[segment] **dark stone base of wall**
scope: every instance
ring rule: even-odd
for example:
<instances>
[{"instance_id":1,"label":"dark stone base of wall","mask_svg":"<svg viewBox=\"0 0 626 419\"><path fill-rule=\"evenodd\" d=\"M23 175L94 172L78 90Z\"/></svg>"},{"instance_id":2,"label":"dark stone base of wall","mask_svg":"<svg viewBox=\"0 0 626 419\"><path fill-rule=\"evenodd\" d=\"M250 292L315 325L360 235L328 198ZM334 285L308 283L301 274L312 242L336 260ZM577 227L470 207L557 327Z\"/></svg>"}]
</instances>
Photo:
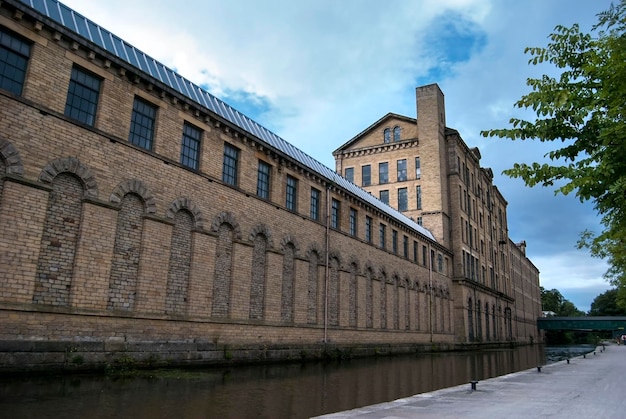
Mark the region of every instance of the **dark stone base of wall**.
<instances>
[{"instance_id":1,"label":"dark stone base of wall","mask_svg":"<svg viewBox=\"0 0 626 419\"><path fill-rule=\"evenodd\" d=\"M335 360L368 357L435 352L500 348L508 348L512 346L511 342L472 344L425 344L404 345L392 344L348 345L325 344L299 345L217 345L211 342L153 342L110 342L40 341L18 341L6 340L0 342L0 375L96 372L100 371L115 373L133 370L172 367L196 367L324 360Z\"/></svg>"}]
</instances>

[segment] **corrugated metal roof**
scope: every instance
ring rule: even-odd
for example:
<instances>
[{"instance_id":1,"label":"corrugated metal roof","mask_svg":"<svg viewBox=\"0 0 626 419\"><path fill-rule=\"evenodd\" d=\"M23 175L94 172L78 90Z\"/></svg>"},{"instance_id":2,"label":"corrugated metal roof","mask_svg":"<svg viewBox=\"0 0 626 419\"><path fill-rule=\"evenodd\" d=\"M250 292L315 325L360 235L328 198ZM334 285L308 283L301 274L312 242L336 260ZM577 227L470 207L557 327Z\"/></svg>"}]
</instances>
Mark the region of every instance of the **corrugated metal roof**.
<instances>
[{"instance_id":1,"label":"corrugated metal roof","mask_svg":"<svg viewBox=\"0 0 626 419\"><path fill-rule=\"evenodd\" d=\"M317 174L358 197L369 204L429 238L435 240L432 233L398 211L383 203L369 193L344 178L269 130L193 83L95 23L56 0L19 0L23 3L90 41L114 55L215 113L307 167Z\"/></svg>"}]
</instances>

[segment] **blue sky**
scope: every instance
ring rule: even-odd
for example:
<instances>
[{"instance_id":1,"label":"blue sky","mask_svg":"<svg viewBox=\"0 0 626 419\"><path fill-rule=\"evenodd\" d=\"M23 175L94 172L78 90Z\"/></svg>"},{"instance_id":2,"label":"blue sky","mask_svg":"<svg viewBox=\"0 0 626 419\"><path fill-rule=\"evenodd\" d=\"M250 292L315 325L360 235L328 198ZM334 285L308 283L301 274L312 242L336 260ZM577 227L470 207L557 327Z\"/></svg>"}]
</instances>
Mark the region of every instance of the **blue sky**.
<instances>
[{"instance_id":1,"label":"blue sky","mask_svg":"<svg viewBox=\"0 0 626 419\"><path fill-rule=\"evenodd\" d=\"M580 309L587 311L594 297L611 287L602 277L607 265L575 247L579 234L586 229L598 231L600 224L591 204L582 204L573 196L557 196L548 188L526 188L521 181L500 175L515 162L540 161L552 145L530 141L520 142L481 138L480 130L507 127L511 116L533 118L532 113L516 110L513 105L528 89L525 79L554 71L548 66L529 66L525 46L545 46L554 26L578 24L587 32L597 20L596 14L608 8L610 0L536 0L514 1L488 0L304 0L196 0L174 2L161 0L68 0L64 3L190 79L265 126L330 168L334 168L332 151L390 111L415 118L415 86L437 82L445 95L447 125L458 130L469 147L479 146L482 155L481 166L493 168L496 184L508 202L509 235L513 241L527 241L527 254L540 271L541 285L548 289L556 288Z\"/></svg>"}]
</instances>

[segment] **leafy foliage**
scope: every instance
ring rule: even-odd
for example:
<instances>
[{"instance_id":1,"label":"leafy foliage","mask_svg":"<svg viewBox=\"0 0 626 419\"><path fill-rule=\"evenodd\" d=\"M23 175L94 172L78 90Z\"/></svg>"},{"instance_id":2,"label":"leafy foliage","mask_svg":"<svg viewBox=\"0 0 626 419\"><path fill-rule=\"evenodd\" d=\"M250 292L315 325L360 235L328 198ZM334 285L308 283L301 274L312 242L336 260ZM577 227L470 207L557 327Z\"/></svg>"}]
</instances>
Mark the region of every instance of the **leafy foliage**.
<instances>
[{"instance_id":1,"label":"leafy foliage","mask_svg":"<svg viewBox=\"0 0 626 419\"><path fill-rule=\"evenodd\" d=\"M617 302L618 296L618 289L610 289L603 293L595 297L595 298L591 304L590 310L588 314L591 316L626 316L626 309L618 306Z\"/></svg>"},{"instance_id":2,"label":"leafy foliage","mask_svg":"<svg viewBox=\"0 0 626 419\"><path fill-rule=\"evenodd\" d=\"M541 286L541 291L542 311L550 311L554 312L556 316L575 317L585 316L585 313L577 308L573 303L565 298L557 289L547 290Z\"/></svg>"},{"instance_id":3,"label":"leafy foliage","mask_svg":"<svg viewBox=\"0 0 626 419\"><path fill-rule=\"evenodd\" d=\"M601 217L603 231L598 234L588 231L582 233L577 247L588 247L593 256L606 259L610 265L605 277L618 288L625 308L626 303L626 101L626 6L625 0L598 14L598 22L593 28L591 34L581 32L578 24L571 27L556 26L546 48L536 47L527 48L525 52L530 55L529 65L548 64L561 75L555 77L544 75L540 78L526 80L532 91L515 103L515 108L532 109L536 114L536 121L514 118L510 119L511 128L482 131L482 136L506 138L513 140L532 140L560 142L561 146L546 154L546 162L516 163L503 174L522 179L527 186L555 187L555 194L574 193L581 201L593 201L595 210Z\"/></svg>"}]
</instances>

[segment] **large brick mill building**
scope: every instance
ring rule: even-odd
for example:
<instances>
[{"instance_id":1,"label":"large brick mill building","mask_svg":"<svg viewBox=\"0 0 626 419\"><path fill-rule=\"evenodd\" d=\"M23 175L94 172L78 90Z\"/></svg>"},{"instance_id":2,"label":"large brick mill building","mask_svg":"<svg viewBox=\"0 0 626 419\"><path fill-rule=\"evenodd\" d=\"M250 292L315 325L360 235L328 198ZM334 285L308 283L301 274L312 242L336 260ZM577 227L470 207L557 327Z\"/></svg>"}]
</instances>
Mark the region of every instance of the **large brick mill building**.
<instances>
[{"instance_id":1,"label":"large brick mill building","mask_svg":"<svg viewBox=\"0 0 626 419\"><path fill-rule=\"evenodd\" d=\"M525 243L515 244L507 237L506 202L493 183L492 171L480 167L480 152L465 145L458 132L446 127L443 96L436 85L417 88L418 119L389 114L335 151L338 175L262 126L101 27L54 0L0 1L0 306L0 370L55 368L78 369L114 363L122 354L138 362L179 364L311 358L332 352L354 355L531 343L540 339L535 322L541 312L538 271L525 255Z\"/></svg>"}]
</instances>

